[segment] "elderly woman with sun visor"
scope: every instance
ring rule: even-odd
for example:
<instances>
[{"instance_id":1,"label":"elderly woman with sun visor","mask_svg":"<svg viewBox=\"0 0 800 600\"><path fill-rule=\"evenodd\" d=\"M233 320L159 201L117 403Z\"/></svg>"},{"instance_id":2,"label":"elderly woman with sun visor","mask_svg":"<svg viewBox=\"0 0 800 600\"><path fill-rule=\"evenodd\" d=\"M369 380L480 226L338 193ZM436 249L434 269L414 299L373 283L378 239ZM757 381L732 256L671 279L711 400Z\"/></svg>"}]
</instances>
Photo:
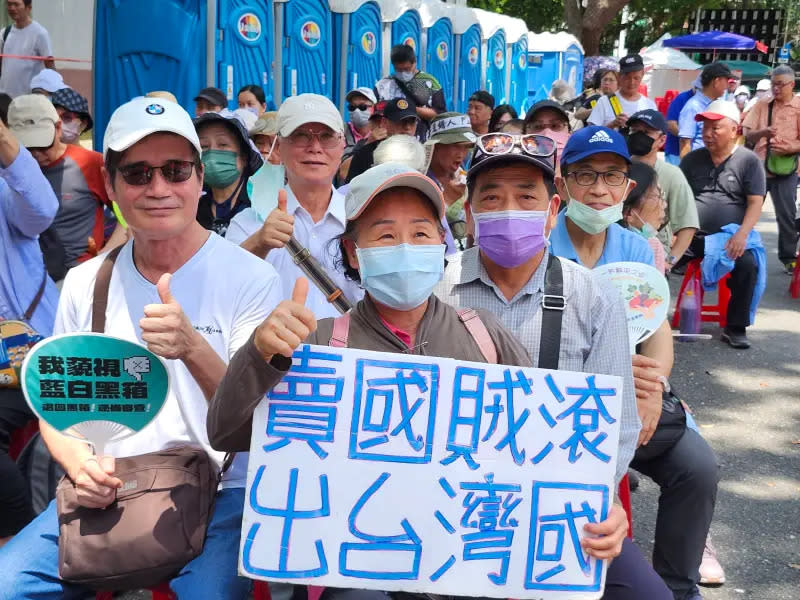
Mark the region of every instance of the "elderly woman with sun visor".
<instances>
[{"instance_id":1,"label":"elderly woman with sun visor","mask_svg":"<svg viewBox=\"0 0 800 600\"><path fill-rule=\"evenodd\" d=\"M244 124L234 114L208 112L195 119L194 124L202 147L203 179L204 194L201 198L198 206L197 219L200 224L224 237L232 218L238 213L251 205L246 182L263 164L262 156L251 142Z\"/></svg>"}]
</instances>

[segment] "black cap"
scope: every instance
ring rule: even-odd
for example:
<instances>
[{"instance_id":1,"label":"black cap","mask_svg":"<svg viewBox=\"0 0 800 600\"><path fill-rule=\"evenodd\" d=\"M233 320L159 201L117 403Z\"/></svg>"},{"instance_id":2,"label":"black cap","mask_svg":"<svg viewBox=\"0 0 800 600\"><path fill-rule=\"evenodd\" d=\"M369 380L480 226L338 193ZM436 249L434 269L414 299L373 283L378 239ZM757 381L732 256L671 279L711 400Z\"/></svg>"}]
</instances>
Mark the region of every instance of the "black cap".
<instances>
[{"instance_id":1,"label":"black cap","mask_svg":"<svg viewBox=\"0 0 800 600\"><path fill-rule=\"evenodd\" d=\"M397 98L387 102L383 110L383 116L394 122L400 122L408 118L417 117L416 106L413 102L403 98Z\"/></svg>"},{"instance_id":2,"label":"black cap","mask_svg":"<svg viewBox=\"0 0 800 600\"><path fill-rule=\"evenodd\" d=\"M206 100L208 102L213 105L224 107L228 104L226 96L220 89L213 87L208 87L203 89L202 89L194 99L195 102L200 99Z\"/></svg>"},{"instance_id":3,"label":"black cap","mask_svg":"<svg viewBox=\"0 0 800 600\"><path fill-rule=\"evenodd\" d=\"M532 121L536 113L542 109L551 109L556 111L563 115L564 119L569 123L569 115L561 104L553 100L542 100L530 107L526 114L524 119L526 123Z\"/></svg>"},{"instance_id":4,"label":"black cap","mask_svg":"<svg viewBox=\"0 0 800 600\"><path fill-rule=\"evenodd\" d=\"M642 122L650 128L666 133L668 129L666 120L662 113L653 109L646 109L635 113L630 117L628 119L627 123L629 127L635 121Z\"/></svg>"},{"instance_id":5,"label":"black cap","mask_svg":"<svg viewBox=\"0 0 800 600\"><path fill-rule=\"evenodd\" d=\"M720 77L731 78L733 74L730 68L727 64L720 62L713 62L703 67L701 78L703 75L710 80Z\"/></svg>"},{"instance_id":6,"label":"black cap","mask_svg":"<svg viewBox=\"0 0 800 600\"><path fill-rule=\"evenodd\" d=\"M483 152L480 146L476 144L473 155L467 175L469 183L474 180L478 173L490 167L505 166L521 163L529 164L542 170L544 176L549 180L553 180L555 173L555 169L556 157L555 152L549 156L532 156L524 153L519 144L515 144L510 152L503 154L487 154Z\"/></svg>"},{"instance_id":7,"label":"black cap","mask_svg":"<svg viewBox=\"0 0 800 600\"><path fill-rule=\"evenodd\" d=\"M485 90L478 90L469 97L468 101L474 101L482 103L492 109L494 109L495 105L495 99L492 94Z\"/></svg>"},{"instance_id":8,"label":"black cap","mask_svg":"<svg viewBox=\"0 0 800 600\"><path fill-rule=\"evenodd\" d=\"M70 88L64 88L50 94L50 100L55 107L60 106L69 111L74 113L87 120L87 126L86 131L92 129L93 125L93 121L89 113L89 106L86 98L76 91Z\"/></svg>"},{"instance_id":9,"label":"black cap","mask_svg":"<svg viewBox=\"0 0 800 600\"><path fill-rule=\"evenodd\" d=\"M644 66L643 60L640 54L630 54L620 59L619 64L621 73L628 73L645 69Z\"/></svg>"},{"instance_id":10,"label":"black cap","mask_svg":"<svg viewBox=\"0 0 800 600\"><path fill-rule=\"evenodd\" d=\"M223 111L228 112L228 116L215 112L207 112L193 120L195 128L198 133L202 126L209 123L221 123L227 127L234 135L239 143L240 148L245 160L245 170L247 176L253 175L263 164L263 159L261 155L250 140L248 133L245 126L239 118L229 111Z\"/></svg>"}]
</instances>

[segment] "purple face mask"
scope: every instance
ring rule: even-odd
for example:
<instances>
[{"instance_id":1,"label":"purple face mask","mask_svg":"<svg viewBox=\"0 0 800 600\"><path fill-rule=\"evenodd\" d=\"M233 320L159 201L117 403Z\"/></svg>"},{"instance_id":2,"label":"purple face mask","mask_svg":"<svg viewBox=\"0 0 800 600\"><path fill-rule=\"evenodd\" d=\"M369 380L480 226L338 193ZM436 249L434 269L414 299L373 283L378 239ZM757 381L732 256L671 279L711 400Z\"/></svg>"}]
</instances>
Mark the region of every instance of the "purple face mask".
<instances>
[{"instance_id":1,"label":"purple face mask","mask_svg":"<svg viewBox=\"0 0 800 600\"><path fill-rule=\"evenodd\" d=\"M547 243L544 230L549 211L513 211L474 213L477 243L482 251L495 263L506 268L517 267L533 257L545 247Z\"/></svg>"}]
</instances>

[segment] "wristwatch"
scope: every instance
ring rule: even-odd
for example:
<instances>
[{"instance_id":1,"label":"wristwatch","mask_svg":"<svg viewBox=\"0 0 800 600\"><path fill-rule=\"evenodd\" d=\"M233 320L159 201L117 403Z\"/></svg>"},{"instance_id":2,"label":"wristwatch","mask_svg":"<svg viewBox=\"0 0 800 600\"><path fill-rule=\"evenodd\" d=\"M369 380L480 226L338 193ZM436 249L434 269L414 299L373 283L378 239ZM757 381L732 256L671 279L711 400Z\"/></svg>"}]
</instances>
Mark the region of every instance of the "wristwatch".
<instances>
[{"instance_id":1,"label":"wristwatch","mask_svg":"<svg viewBox=\"0 0 800 600\"><path fill-rule=\"evenodd\" d=\"M666 376L660 374L657 378L660 383L662 384L664 393L665 393L669 394L671 390L671 387L668 380Z\"/></svg>"},{"instance_id":2,"label":"wristwatch","mask_svg":"<svg viewBox=\"0 0 800 600\"><path fill-rule=\"evenodd\" d=\"M678 259L679 258L671 254L667 256L665 260L667 264L671 265L669 266L674 266L675 262L677 262Z\"/></svg>"}]
</instances>

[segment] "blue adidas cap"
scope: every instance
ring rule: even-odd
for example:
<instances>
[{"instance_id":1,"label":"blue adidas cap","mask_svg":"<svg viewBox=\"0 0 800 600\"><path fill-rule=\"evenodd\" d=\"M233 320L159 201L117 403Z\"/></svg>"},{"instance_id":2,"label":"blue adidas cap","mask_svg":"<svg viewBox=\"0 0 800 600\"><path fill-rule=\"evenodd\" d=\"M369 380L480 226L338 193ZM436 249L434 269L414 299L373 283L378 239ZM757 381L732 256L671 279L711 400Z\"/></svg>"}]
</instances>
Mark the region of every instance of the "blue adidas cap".
<instances>
[{"instance_id":1,"label":"blue adidas cap","mask_svg":"<svg viewBox=\"0 0 800 600\"><path fill-rule=\"evenodd\" d=\"M619 156L631 163L630 155L625 141L621 134L614 130L600 126L589 126L578 130L570 136L562 153L560 163L562 167L572 164L599 153L611 153Z\"/></svg>"}]
</instances>

